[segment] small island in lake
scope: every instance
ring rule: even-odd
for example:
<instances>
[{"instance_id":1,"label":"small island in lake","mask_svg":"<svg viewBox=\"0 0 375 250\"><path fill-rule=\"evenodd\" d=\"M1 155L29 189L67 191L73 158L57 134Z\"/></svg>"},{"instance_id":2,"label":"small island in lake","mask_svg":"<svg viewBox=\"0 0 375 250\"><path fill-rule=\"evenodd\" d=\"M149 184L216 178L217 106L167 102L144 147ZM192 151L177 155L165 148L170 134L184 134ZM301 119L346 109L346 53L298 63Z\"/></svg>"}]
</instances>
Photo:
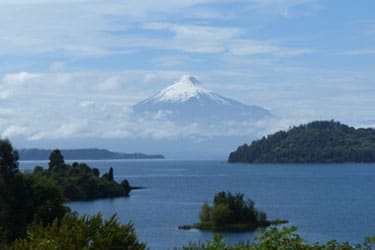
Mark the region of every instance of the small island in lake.
<instances>
[{"instance_id":1,"label":"small island in lake","mask_svg":"<svg viewBox=\"0 0 375 250\"><path fill-rule=\"evenodd\" d=\"M272 221L267 220L266 213L263 212L256 209L252 200L245 200L244 195L239 193L234 195L229 192L220 192L215 194L212 208L206 201L202 206L199 216L201 222L193 225L183 225L178 228L184 230L194 229L218 231L252 231L259 227L266 227L275 224L280 224L287 223L287 221L282 221L278 220Z\"/></svg>"},{"instance_id":2,"label":"small island in lake","mask_svg":"<svg viewBox=\"0 0 375 250\"><path fill-rule=\"evenodd\" d=\"M235 151L230 154L228 161L231 163L243 162L241 163L333 163L356 162L364 163L365 162L375 162L375 129L369 128L353 128L335 121L315 121L310 123L289 129L288 131L280 131L259 140L254 141L249 145L242 145Z\"/></svg>"}]
</instances>

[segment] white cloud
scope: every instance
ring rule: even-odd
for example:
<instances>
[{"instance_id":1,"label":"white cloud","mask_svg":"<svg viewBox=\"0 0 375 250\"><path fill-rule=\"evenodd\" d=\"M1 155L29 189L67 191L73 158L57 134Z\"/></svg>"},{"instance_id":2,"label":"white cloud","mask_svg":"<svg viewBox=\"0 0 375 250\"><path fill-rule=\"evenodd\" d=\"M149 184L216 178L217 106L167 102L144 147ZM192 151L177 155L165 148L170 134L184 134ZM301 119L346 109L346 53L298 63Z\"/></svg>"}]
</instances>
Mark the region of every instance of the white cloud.
<instances>
[{"instance_id":1,"label":"white cloud","mask_svg":"<svg viewBox=\"0 0 375 250\"><path fill-rule=\"evenodd\" d=\"M60 127L50 129L37 132L28 137L29 140L53 139L75 138L83 137L81 136L84 135L85 127L87 131L87 124L81 120L75 120L77 121L66 122L59 126Z\"/></svg>"},{"instance_id":2,"label":"white cloud","mask_svg":"<svg viewBox=\"0 0 375 250\"><path fill-rule=\"evenodd\" d=\"M261 45L261 49L256 50L256 46L251 49L251 54L258 53L272 53L273 49L267 48L267 46L277 47L281 50L282 46L267 43L262 45L262 40L247 39L243 37L244 29L237 27L222 27L203 22L198 23L194 22L180 24L176 21L168 23L163 21L168 17L186 16L194 20L208 17L190 16L189 12L193 13L209 3L217 3L217 1L207 0L192 0L169 1L165 0L153 1L139 1L131 0L122 2L111 0L105 2L96 0L91 1L79 0L81 1L63 0L52 1L42 0L21 0L9 1L0 1L0 55L17 55L54 54L64 55L71 58L107 56L124 53L145 47L158 49L163 48L202 53L222 53L241 44L232 39L246 40L251 44L256 42ZM240 6L251 6L266 9L277 6L290 7L306 3L311 1L243 1L235 2ZM154 30L170 30L174 35L171 45L167 36L152 38L142 32L141 27ZM222 19L223 15L210 14L216 20ZM227 0L220 0L218 4L227 4L232 2Z\"/></svg>"},{"instance_id":3,"label":"white cloud","mask_svg":"<svg viewBox=\"0 0 375 250\"><path fill-rule=\"evenodd\" d=\"M30 73L26 72L20 72L18 73L6 74L1 81L3 83L11 85L14 84L21 84L27 81L35 78L39 76L39 74Z\"/></svg>"},{"instance_id":4,"label":"white cloud","mask_svg":"<svg viewBox=\"0 0 375 250\"><path fill-rule=\"evenodd\" d=\"M293 17L293 16L302 14L303 15L311 15L315 11L320 9L321 7L317 2L317 0L248 0L250 7L261 12L270 14L274 15L278 15L287 18ZM309 10L297 10L295 9L302 6L310 6Z\"/></svg>"},{"instance_id":5,"label":"white cloud","mask_svg":"<svg viewBox=\"0 0 375 250\"><path fill-rule=\"evenodd\" d=\"M95 102L93 101L85 100L87 101L82 101L78 104L82 107L88 107L96 105L95 104Z\"/></svg>"},{"instance_id":6,"label":"white cloud","mask_svg":"<svg viewBox=\"0 0 375 250\"><path fill-rule=\"evenodd\" d=\"M251 40L235 40L229 51L234 55L244 56L245 55L269 54L276 56L297 56L303 54L310 53L314 50L308 49L302 49L282 47L273 44L269 42L263 42Z\"/></svg>"},{"instance_id":7,"label":"white cloud","mask_svg":"<svg viewBox=\"0 0 375 250\"><path fill-rule=\"evenodd\" d=\"M0 0L0 5L36 5L45 4L50 5L61 4L65 4L81 2L88 2L91 0L56 0L52 1L46 0Z\"/></svg>"},{"instance_id":8,"label":"white cloud","mask_svg":"<svg viewBox=\"0 0 375 250\"><path fill-rule=\"evenodd\" d=\"M245 38L245 31L237 28L220 27L197 25L189 25L166 23L149 23L142 26L146 29L157 30L166 30L173 33L173 37L156 40L139 40L135 42L137 46L152 47L159 47L163 49L180 50L187 52L206 53L230 53L236 55L249 55L266 54L276 56L294 56L311 52L312 50L309 49L291 48L280 46L274 42L257 40Z\"/></svg>"},{"instance_id":9,"label":"white cloud","mask_svg":"<svg viewBox=\"0 0 375 250\"><path fill-rule=\"evenodd\" d=\"M98 85L98 89L101 90L105 91L106 90L111 90L118 89L120 87L121 83L119 77L115 76L114 76L107 79L103 82Z\"/></svg>"},{"instance_id":10,"label":"white cloud","mask_svg":"<svg viewBox=\"0 0 375 250\"><path fill-rule=\"evenodd\" d=\"M26 133L28 128L15 125L12 125L8 127L1 133L1 138L10 138L20 136L24 136Z\"/></svg>"},{"instance_id":11,"label":"white cloud","mask_svg":"<svg viewBox=\"0 0 375 250\"><path fill-rule=\"evenodd\" d=\"M10 97L11 96L11 92L8 90L2 90L0 87L0 99L6 99Z\"/></svg>"}]
</instances>

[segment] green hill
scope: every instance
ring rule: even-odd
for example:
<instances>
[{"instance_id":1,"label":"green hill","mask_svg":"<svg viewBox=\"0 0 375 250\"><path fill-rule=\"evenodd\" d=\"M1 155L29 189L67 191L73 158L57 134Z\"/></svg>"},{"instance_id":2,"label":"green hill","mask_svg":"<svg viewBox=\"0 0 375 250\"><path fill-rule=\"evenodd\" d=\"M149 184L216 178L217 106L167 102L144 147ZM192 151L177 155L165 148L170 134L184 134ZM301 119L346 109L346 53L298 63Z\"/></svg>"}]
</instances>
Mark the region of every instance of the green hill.
<instances>
[{"instance_id":1,"label":"green hill","mask_svg":"<svg viewBox=\"0 0 375 250\"><path fill-rule=\"evenodd\" d=\"M238 149L230 154L228 161L232 163L240 162L253 163L332 163L355 162L375 162L375 129L369 128L366 129L362 128L356 129L334 121L315 121L310 123L289 129L288 131L280 131L259 140L254 141L249 145L245 145L238 147Z\"/></svg>"}]
</instances>

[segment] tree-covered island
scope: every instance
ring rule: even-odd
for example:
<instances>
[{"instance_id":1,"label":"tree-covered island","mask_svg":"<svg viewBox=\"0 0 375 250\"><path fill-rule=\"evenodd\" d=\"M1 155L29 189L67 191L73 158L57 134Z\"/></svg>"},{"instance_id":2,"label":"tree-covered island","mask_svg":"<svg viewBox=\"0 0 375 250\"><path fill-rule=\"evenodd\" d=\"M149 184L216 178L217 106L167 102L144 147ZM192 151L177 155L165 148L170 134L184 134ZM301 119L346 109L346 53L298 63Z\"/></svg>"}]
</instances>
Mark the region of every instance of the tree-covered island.
<instances>
[{"instance_id":1,"label":"tree-covered island","mask_svg":"<svg viewBox=\"0 0 375 250\"><path fill-rule=\"evenodd\" d=\"M375 129L369 128L353 128L335 121L315 121L310 123L289 129L288 131L281 131L254 141L249 145L242 145L235 151L230 154L228 161L232 163L240 162L247 163L333 163L356 162L375 162Z\"/></svg>"},{"instance_id":2,"label":"tree-covered island","mask_svg":"<svg viewBox=\"0 0 375 250\"><path fill-rule=\"evenodd\" d=\"M267 220L266 213L263 212L256 209L253 201L249 199L245 200L243 194L239 193L234 195L229 192L220 192L215 194L212 208L206 201L202 206L199 216L200 222L193 225L184 225L179 227L179 229L194 229L218 231L252 231L259 227L266 227L275 224L280 224L287 223L287 221L282 221L278 220L272 221Z\"/></svg>"}]
</instances>

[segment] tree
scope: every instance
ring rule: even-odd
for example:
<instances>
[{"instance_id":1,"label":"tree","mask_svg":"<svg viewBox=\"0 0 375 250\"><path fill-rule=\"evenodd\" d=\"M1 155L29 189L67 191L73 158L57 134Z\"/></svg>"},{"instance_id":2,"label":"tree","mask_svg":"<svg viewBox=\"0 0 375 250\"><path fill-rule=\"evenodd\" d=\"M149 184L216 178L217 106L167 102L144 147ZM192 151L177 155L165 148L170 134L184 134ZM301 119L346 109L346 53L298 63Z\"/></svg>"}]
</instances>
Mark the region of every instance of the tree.
<instances>
[{"instance_id":1,"label":"tree","mask_svg":"<svg viewBox=\"0 0 375 250\"><path fill-rule=\"evenodd\" d=\"M102 178L106 179L107 180L113 182L114 180L113 168L111 166L109 170L107 173L103 174Z\"/></svg>"},{"instance_id":2,"label":"tree","mask_svg":"<svg viewBox=\"0 0 375 250\"><path fill-rule=\"evenodd\" d=\"M100 176L100 172L98 168L93 168L92 171L95 176L98 177Z\"/></svg>"},{"instance_id":3,"label":"tree","mask_svg":"<svg viewBox=\"0 0 375 250\"><path fill-rule=\"evenodd\" d=\"M210 217L211 210L209 206L207 201L202 205L200 214L199 215L200 221L201 223L205 223L209 222L211 218Z\"/></svg>"},{"instance_id":4,"label":"tree","mask_svg":"<svg viewBox=\"0 0 375 250\"><path fill-rule=\"evenodd\" d=\"M64 205L65 200L60 190L55 183L48 177L29 174L17 174L6 184L6 188L3 188L4 182L0 182L0 231L3 231L3 241L9 242L17 238L26 236L26 228L34 221L44 224L50 223L56 218L61 218L69 210Z\"/></svg>"},{"instance_id":5,"label":"tree","mask_svg":"<svg viewBox=\"0 0 375 250\"><path fill-rule=\"evenodd\" d=\"M226 206L223 204L218 204L212 208L212 214L211 212L212 221L216 227L222 227L230 223L230 209Z\"/></svg>"},{"instance_id":6,"label":"tree","mask_svg":"<svg viewBox=\"0 0 375 250\"><path fill-rule=\"evenodd\" d=\"M109 171L108 175L109 173L109 180L112 181L114 180L113 168L111 167L110 167Z\"/></svg>"},{"instance_id":7,"label":"tree","mask_svg":"<svg viewBox=\"0 0 375 250\"><path fill-rule=\"evenodd\" d=\"M19 160L18 152L14 150L9 140L5 139L6 140L0 140L0 176L1 176L7 180L18 172L18 158Z\"/></svg>"},{"instance_id":8,"label":"tree","mask_svg":"<svg viewBox=\"0 0 375 250\"><path fill-rule=\"evenodd\" d=\"M24 225L24 221L28 218L25 214L18 214L21 209L26 205L23 201L27 196L23 189L24 183L22 175L18 174L18 153L13 148L8 139L4 140L0 140L0 246L7 243L10 239L14 239L18 234L18 229Z\"/></svg>"},{"instance_id":9,"label":"tree","mask_svg":"<svg viewBox=\"0 0 375 250\"><path fill-rule=\"evenodd\" d=\"M31 204L29 208L27 208L30 217L28 223L34 222L38 223L47 224L52 223L55 218L62 218L69 210L69 208L64 206L65 199L61 190L53 179L43 176L24 174L24 178L28 189L28 199Z\"/></svg>"},{"instance_id":10,"label":"tree","mask_svg":"<svg viewBox=\"0 0 375 250\"><path fill-rule=\"evenodd\" d=\"M65 162L63 156L60 151L61 150L56 149L52 151L49 157L49 161L48 166L49 164L49 169L50 171L54 169L55 168L61 167L65 165Z\"/></svg>"}]
</instances>

